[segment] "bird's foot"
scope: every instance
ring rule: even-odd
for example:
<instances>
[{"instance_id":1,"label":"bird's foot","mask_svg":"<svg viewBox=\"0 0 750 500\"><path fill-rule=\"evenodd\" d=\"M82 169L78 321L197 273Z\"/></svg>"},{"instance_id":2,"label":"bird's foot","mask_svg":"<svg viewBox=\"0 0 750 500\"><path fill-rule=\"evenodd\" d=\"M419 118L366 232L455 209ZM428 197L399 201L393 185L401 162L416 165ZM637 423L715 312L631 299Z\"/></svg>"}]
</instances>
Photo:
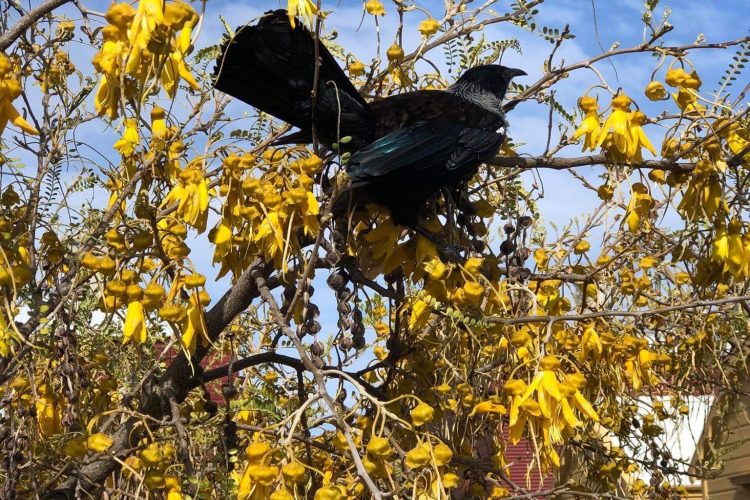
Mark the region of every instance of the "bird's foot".
<instances>
[{"instance_id":1,"label":"bird's foot","mask_svg":"<svg viewBox=\"0 0 750 500\"><path fill-rule=\"evenodd\" d=\"M432 242L436 247L440 258L445 262L457 263L462 264L467 260L461 254L467 250L458 246L448 244L438 238L423 227L419 225L415 225L413 228L416 233Z\"/></svg>"},{"instance_id":2,"label":"bird's foot","mask_svg":"<svg viewBox=\"0 0 750 500\"><path fill-rule=\"evenodd\" d=\"M460 254L464 249L460 247L439 242L435 242L440 258L445 262L455 263L458 264L462 264L466 262L466 259Z\"/></svg>"}]
</instances>

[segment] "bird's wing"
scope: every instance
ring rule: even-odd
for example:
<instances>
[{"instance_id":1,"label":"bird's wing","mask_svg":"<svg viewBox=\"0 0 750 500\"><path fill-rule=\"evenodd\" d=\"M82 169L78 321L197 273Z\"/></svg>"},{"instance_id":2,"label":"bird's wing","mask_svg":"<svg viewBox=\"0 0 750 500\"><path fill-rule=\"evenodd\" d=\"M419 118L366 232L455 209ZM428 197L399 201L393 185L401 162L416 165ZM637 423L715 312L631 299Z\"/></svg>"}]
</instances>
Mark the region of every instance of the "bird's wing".
<instances>
[{"instance_id":1,"label":"bird's wing","mask_svg":"<svg viewBox=\"0 0 750 500\"><path fill-rule=\"evenodd\" d=\"M352 156L349 162L349 173L353 184L362 184L383 181L406 181L420 179L434 181L438 179L425 179L425 176L453 176L464 167L472 167L494 155L503 143L504 135L502 130L469 127L465 124L440 122L420 122L388 134L360 150Z\"/></svg>"}]
</instances>

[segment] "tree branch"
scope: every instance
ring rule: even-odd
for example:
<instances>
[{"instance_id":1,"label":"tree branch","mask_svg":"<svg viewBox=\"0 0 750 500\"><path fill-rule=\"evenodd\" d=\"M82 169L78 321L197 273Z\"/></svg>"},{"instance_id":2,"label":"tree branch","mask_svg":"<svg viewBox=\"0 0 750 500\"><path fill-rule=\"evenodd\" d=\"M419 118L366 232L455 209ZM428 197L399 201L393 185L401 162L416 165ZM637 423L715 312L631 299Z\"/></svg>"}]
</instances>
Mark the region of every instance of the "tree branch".
<instances>
[{"instance_id":1,"label":"tree branch","mask_svg":"<svg viewBox=\"0 0 750 500\"><path fill-rule=\"evenodd\" d=\"M32 9L26 14L13 26L6 32L0 36L0 52L6 51L23 33L27 29L34 24L40 19L58 7L72 0L47 0Z\"/></svg>"},{"instance_id":2,"label":"tree branch","mask_svg":"<svg viewBox=\"0 0 750 500\"><path fill-rule=\"evenodd\" d=\"M565 170L576 167L596 165L614 165L615 163L607 159L604 154L565 158L561 157L544 157L540 156L532 157L510 156L497 156L486 163L490 165L501 167L516 167L524 169L540 168L558 170ZM685 162L678 163L660 160L649 160L638 163L629 164L628 166L635 169L657 169L684 172L691 172L695 167L695 163Z\"/></svg>"}]
</instances>

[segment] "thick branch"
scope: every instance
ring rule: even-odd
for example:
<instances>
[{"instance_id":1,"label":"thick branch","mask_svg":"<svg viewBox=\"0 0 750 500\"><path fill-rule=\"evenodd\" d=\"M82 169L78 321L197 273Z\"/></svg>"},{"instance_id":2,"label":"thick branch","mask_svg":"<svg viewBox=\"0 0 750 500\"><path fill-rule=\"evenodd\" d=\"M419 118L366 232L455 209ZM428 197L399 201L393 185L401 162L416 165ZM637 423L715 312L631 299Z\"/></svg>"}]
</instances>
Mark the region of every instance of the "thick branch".
<instances>
[{"instance_id":1,"label":"thick branch","mask_svg":"<svg viewBox=\"0 0 750 500\"><path fill-rule=\"evenodd\" d=\"M47 0L32 9L26 14L13 26L6 32L0 36L0 52L6 51L23 33L27 29L44 16L48 14L56 8L72 0Z\"/></svg>"},{"instance_id":2,"label":"thick branch","mask_svg":"<svg viewBox=\"0 0 750 500\"><path fill-rule=\"evenodd\" d=\"M184 401L194 381L193 367L199 368L199 363L208 353L210 347L199 346L190 361L182 352L176 357L160 380L155 380L144 387L140 403L140 412L159 420L172 413L170 402L171 397L177 403ZM83 490L94 492L101 488L108 476L120 466L113 456L123 460L129 452L131 447L136 445L144 431L143 426L135 426L141 419L129 416L121 425L113 437L113 444L108 452L110 456L106 456L84 465L77 473L62 484L59 489L49 494L44 498L55 499L71 498L78 482ZM260 259L256 259L249 269L244 272L230 290L226 292L219 302L206 313L206 321L209 339L214 342L237 315L244 311L259 294L254 280L259 275L268 276L273 268ZM266 286L270 287L278 284L269 280Z\"/></svg>"}]
</instances>

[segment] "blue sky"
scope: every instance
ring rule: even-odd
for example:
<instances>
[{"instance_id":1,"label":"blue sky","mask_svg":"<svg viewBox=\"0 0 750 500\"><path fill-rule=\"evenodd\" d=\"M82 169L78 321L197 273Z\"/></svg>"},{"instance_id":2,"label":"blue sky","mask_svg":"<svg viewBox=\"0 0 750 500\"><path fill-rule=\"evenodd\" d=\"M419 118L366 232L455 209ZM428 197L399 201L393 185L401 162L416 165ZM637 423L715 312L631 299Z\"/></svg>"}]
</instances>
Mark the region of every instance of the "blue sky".
<instances>
[{"instance_id":1,"label":"blue sky","mask_svg":"<svg viewBox=\"0 0 750 500\"><path fill-rule=\"evenodd\" d=\"M536 21L539 26L561 29L568 22L576 39L566 41L556 54L555 62L571 63L589 58L617 43L622 47L637 45L643 40L642 2L637 0L604 1L600 0L549 0L540 6ZM658 18L671 7L670 21L676 28L663 39L669 45L692 43L702 33L708 43L747 36L750 0L716 1L681 0L660 3L654 16ZM571 218L588 213L599 201L566 172L544 170L538 173L545 188L545 196L537 205L547 224L565 225ZM372 16L363 16L362 2L350 0L323 0L324 10L332 9L333 13L326 23L326 30L336 29L339 34L337 41L368 64L375 55L375 26ZM206 15L196 45L200 48L218 43L224 31L219 16L235 27L248 22L266 10L286 6L286 0L243 1L209 0L206 5ZM642 94L655 66L655 59L648 55L636 54L613 59L616 73L607 61L595 64L613 88L621 87L634 98L647 114L659 113L666 103L651 104ZM495 24L486 28L483 33L488 40L519 38L522 54L509 51L503 59L503 64L524 69L530 75L519 81L526 84L534 82L542 73L542 65L549 55L550 44L539 36L509 24ZM540 154L546 142L548 107L534 102L525 102L509 113L510 131L515 143L524 143L520 154ZM694 51L691 58L705 82L703 90L712 90L735 51ZM599 82L592 71L579 70L556 86L556 98L568 109L572 109L577 99L590 85ZM209 292L217 299L229 285L227 279L215 284L211 279L217 272L211 268L211 252L203 234L192 243L195 266L209 277ZM117 156L108 146L116 141L117 133L99 120L80 131L78 138L90 143L113 159ZM421 39L416 27L427 15L416 9L405 16L404 47L407 53L416 48ZM394 39L398 18L392 2L384 0L387 12L381 22L382 50L386 49ZM79 44L72 47L71 57L83 74L91 74L92 48ZM444 10L443 1L430 0L417 2L437 18L441 18ZM229 115L239 118L247 115L249 108L239 101L228 108ZM651 124L645 129L658 149L663 130ZM82 1L89 9L105 12L110 2L104 0ZM426 55L438 67L445 67L442 50L436 49ZM591 180L602 172L602 167L588 167L576 170ZM492 8L500 13L509 11L510 1L497 1ZM79 12L70 5L63 9L73 19L81 18ZM102 193L89 200L96 206L105 203L106 195ZM579 155L579 146L565 149L563 155L574 156ZM335 325L335 314L323 314L328 327ZM599 37L594 33L593 14L595 8ZM32 104L36 88L30 88ZM608 99L603 95L600 102L607 103ZM663 77L664 67L656 77Z\"/></svg>"}]
</instances>

